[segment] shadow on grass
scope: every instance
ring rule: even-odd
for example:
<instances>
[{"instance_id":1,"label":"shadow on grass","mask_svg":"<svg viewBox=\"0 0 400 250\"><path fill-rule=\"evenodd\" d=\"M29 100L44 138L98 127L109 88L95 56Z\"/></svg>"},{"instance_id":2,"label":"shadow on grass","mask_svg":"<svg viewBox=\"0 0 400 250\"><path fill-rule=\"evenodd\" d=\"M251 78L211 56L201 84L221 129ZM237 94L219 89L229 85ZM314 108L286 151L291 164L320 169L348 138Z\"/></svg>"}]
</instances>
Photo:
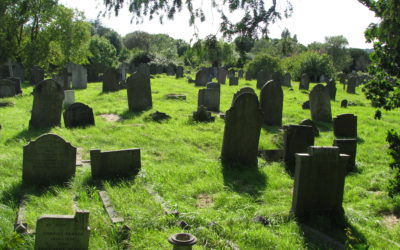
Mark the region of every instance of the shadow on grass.
<instances>
[{"instance_id":1,"label":"shadow on grass","mask_svg":"<svg viewBox=\"0 0 400 250\"><path fill-rule=\"evenodd\" d=\"M10 143L16 140L20 140L22 139L26 141L29 141L40 136L41 135L49 132L51 128L46 128L44 129L25 129L18 133L18 134L11 138L6 141L6 144Z\"/></svg>"},{"instance_id":2,"label":"shadow on grass","mask_svg":"<svg viewBox=\"0 0 400 250\"><path fill-rule=\"evenodd\" d=\"M125 120L135 118L143 114L144 111L133 111L127 110L121 114L121 117Z\"/></svg>"},{"instance_id":3,"label":"shadow on grass","mask_svg":"<svg viewBox=\"0 0 400 250\"><path fill-rule=\"evenodd\" d=\"M325 132L332 131L333 129L333 123L330 123L318 121L313 121L317 127L321 132Z\"/></svg>"},{"instance_id":4,"label":"shadow on grass","mask_svg":"<svg viewBox=\"0 0 400 250\"><path fill-rule=\"evenodd\" d=\"M132 185L132 182L134 182L140 171L136 171L136 172L129 174L131 175L120 177L106 177L95 179L92 178L92 176L87 176L82 182L83 186L94 187L96 187L100 189L103 189L103 184L106 183L111 186L114 187L118 186L122 184Z\"/></svg>"},{"instance_id":5,"label":"shadow on grass","mask_svg":"<svg viewBox=\"0 0 400 250\"><path fill-rule=\"evenodd\" d=\"M108 94L117 92L123 89L117 89L119 90L108 91L102 92L104 91L99 92L98 95L99 96L107 95Z\"/></svg>"},{"instance_id":6,"label":"shadow on grass","mask_svg":"<svg viewBox=\"0 0 400 250\"><path fill-rule=\"evenodd\" d=\"M258 197L261 193L267 186L267 177L264 173L260 172L258 168L254 166L247 166L230 164L226 163L222 163L223 171L224 185L227 186L237 193L245 193L250 195L254 197Z\"/></svg>"},{"instance_id":7,"label":"shadow on grass","mask_svg":"<svg viewBox=\"0 0 400 250\"><path fill-rule=\"evenodd\" d=\"M275 134L280 132L282 128L278 126L274 126L262 125L262 129L269 133Z\"/></svg>"}]
</instances>

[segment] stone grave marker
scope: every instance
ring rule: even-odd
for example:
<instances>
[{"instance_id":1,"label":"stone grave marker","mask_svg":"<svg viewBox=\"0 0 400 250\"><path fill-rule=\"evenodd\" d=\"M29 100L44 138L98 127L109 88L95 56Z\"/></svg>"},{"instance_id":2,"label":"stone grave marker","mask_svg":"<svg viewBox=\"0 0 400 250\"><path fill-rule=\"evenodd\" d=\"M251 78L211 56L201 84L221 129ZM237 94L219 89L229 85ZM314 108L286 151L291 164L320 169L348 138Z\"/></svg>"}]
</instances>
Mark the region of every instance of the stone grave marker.
<instances>
[{"instance_id":1,"label":"stone grave marker","mask_svg":"<svg viewBox=\"0 0 400 250\"><path fill-rule=\"evenodd\" d=\"M68 106L74 103L75 103L75 95L74 90L64 90L64 95L63 106Z\"/></svg>"},{"instance_id":2,"label":"stone grave marker","mask_svg":"<svg viewBox=\"0 0 400 250\"><path fill-rule=\"evenodd\" d=\"M250 72L248 71L246 71L245 74L245 80L249 81L252 80L252 77Z\"/></svg>"},{"instance_id":3,"label":"stone grave marker","mask_svg":"<svg viewBox=\"0 0 400 250\"><path fill-rule=\"evenodd\" d=\"M309 90L310 79L308 75L305 73L303 73L301 77L300 85L299 86L299 90Z\"/></svg>"},{"instance_id":4,"label":"stone grave marker","mask_svg":"<svg viewBox=\"0 0 400 250\"><path fill-rule=\"evenodd\" d=\"M127 87L128 105L130 111L141 111L149 109L152 107L152 99L151 90L150 77L140 72L137 72L129 77L127 80Z\"/></svg>"},{"instance_id":5,"label":"stone grave marker","mask_svg":"<svg viewBox=\"0 0 400 250\"><path fill-rule=\"evenodd\" d=\"M260 97L260 107L262 111L263 124L271 126L282 126L283 97L283 93L282 88L280 83L270 80L261 88Z\"/></svg>"},{"instance_id":6,"label":"stone grave marker","mask_svg":"<svg viewBox=\"0 0 400 250\"><path fill-rule=\"evenodd\" d=\"M331 122L332 120L331 108L329 92L328 88L324 86L321 84L317 84L311 91L309 94L310 105L311 115L312 120L317 121L327 122Z\"/></svg>"},{"instance_id":7,"label":"stone grave marker","mask_svg":"<svg viewBox=\"0 0 400 250\"><path fill-rule=\"evenodd\" d=\"M53 80L49 79L43 81L36 86L33 91L33 95L34 95L31 115L31 119L29 123L29 128L49 128L55 126L59 126L61 119L62 105L64 98L64 93L63 88Z\"/></svg>"},{"instance_id":8,"label":"stone grave marker","mask_svg":"<svg viewBox=\"0 0 400 250\"><path fill-rule=\"evenodd\" d=\"M77 210L74 216L66 215L44 215L37 220L35 242L35 250L43 250L68 249L85 250L89 249L89 242L90 228L88 227L89 215L89 211Z\"/></svg>"},{"instance_id":9,"label":"stone grave marker","mask_svg":"<svg viewBox=\"0 0 400 250\"><path fill-rule=\"evenodd\" d=\"M182 66L178 66L176 69L176 79L181 78L185 77L184 76L184 68Z\"/></svg>"},{"instance_id":10,"label":"stone grave marker","mask_svg":"<svg viewBox=\"0 0 400 250\"><path fill-rule=\"evenodd\" d=\"M330 99L331 100L335 100L336 96L337 89L336 86L336 81L333 79L329 79L327 82L326 88L327 88L329 93Z\"/></svg>"},{"instance_id":11,"label":"stone grave marker","mask_svg":"<svg viewBox=\"0 0 400 250\"><path fill-rule=\"evenodd\" d=\"M232 107L234 103L236 98L240 95L244 93L250 93L255 94L255 93L254 89L253 89L249 87L246 87L242 88L234 94L233 98L232 99L232 105L231 103Z\"/></svg>"},{"instance_id":12,"label":"stone grave marker","mask_svg":"<svg viewBox=\"0 0 400 250\"><path fill-rule=\"evenodd\" d=\"M6 79L1 79L0 82L0 98L12 97L16 95L16 87L14 82L10 80Z\"/></svg>"},{"instance_id":13,"label":"stone grave marker","mask_svg":"<svg viewBox=\"0 0 400 250\"><path fill-rule=\"evenodd\" d=\"M343 108L347 108L348 104L348 101L345 99L344 98L341 102L341 107Z\"/></svg>"},{"instance_id":14,"label":"stone grave marker","mask_svg":"<svg viewBox=\"0 0 400 250\"><path fill-rule=\"evenodd\" d=\"M247 92L243 92L234 99L232 107L226 112L224 133L222 146L221 161L230 165L240 165L248 167L257 167L257 161L258 147L261 128L261 113L257 96L255 93Z\"/></svg>"},{"instance_id":15,"label":"stone grave marker","mask_svg":"<svg viewBox=\"0 0 400 250\"><path fill-rule=\"evenodd\" d=\"M120 69L120 78L119 78L121 81L125 81L126 79L126 75L129 69L129 65L125 63L122 63L119 69Z\"/></svg>"},{"instance_id":16,"label":"stone grave marker","mask_svg":"<svg viewBox=\"0 0 400 250\"><path fill-rule=\"evenodd\" d=\"M137 72L140 72L145 75L149 77L150 77L150 69L149 65L145 63L141 63L137 69L136 73Z\"/></svg>"},{"instance_id":17,"label":"stone grave marker","mask_svg":"<svg viewBox=\"0 0 400 250\"><path fill-rule=\"evenodd\" d=\"M207 69L201 69L196 73L195 86L206 86L207 83L211 81L211 78Z\"/></svg>"},{"instance_id":18,"label":"stone grave marker","mask_svg":"<svg viewBox=\"0 0 400 250\"><path fill-rule=\"evenodd\" d=\"M139 148L130 149L111 151L107 151L101 152L101 150L96 149L90 151L91 165L91 171L93 179L107 179L128 177L134 175L138 173L141 167L141 157Z\"/></svg>"},{"instance_id":19,"label":"stone grave marker","mask_svg":"<svg viewBox=\"0 0 400 250\"><path fill-rule=\"evenodd\" d=\"M157 74L162 74L164 71L164 69L162 65L159 64L156 66L156 70Z\"/></svg>"},{"instance_id":20,"label":"stone grave marker","mask_svg":"<svg viewBox=\"0 0 400 250\"><path fill-rule=\"evenodd\" d=\"M346 165L346 170L347 172L354 171L356 168L355 161L356 157L357 145L357 139L352 138L352 139L347 138L345 139L334 139L333 146L335 146L339 147L339 153L349 155L349 158Z\"/></svg>"},{"instance_id":21,"label":"stone grave marker","mask_svg":"<svg viewBox=\"0 0 400 250\"><path fill-rule=\"evenodd\" d=\"M193 112L193 116L192 116L194 121L201 122L213 122L215 121L215 117L212 116L210 111L207 111L207 109L205 106L201 105L200 105L197 110L198 111Z\"/></svg>"},{"instance_id":22,"label":"stone grave marker","mask_svg":"<svg viewBox=\"0 0 400 250\"><path fill-rule=\"evenodd\" d=\"M239 81L238 77L233 76L229 78L229 85L232 86L238 85L238 79Z\"/></svg>"},{"instance_id":23,"label":"stone grave marker","mask_svg":"<svg viewBox=\"0 0 400 250\"><path fill-rule=\"evenodd\" d=\"M168 76L172 76L175 75L175 71L173 66L172 65L168 65L166 69L167 73Z\"/></svg>"},{"instance_id":24,"label":"stone grave marker","mask_svg":"<svg viewBox=\"0 0 400 250\"><path fill-rule=\"evenodd\" d=\"M355 88L356 90L357 82L357 76L354 74L350 74L349 78L348 76L347 85L347 93L354 94L356 93Z\"/></svg>"},{"instance_id":25,"label":"stone grave marker","mask_svg":"<svg viewBox=\"0 0 400 250\"><path fill-rule=\"evenodd\" d=\"M310 109L310 101L308 100L306 101L302 104L302 109L307 110L305 109Z\"/></svg>"},{"instance_id":26,"label":"stone grave marker","mask_svg":"<svg viewBox=\"0 0 400 250\"><path fill-rule=\"evenodd\" d=\"M353 114L341 114L336 116L333 120L333 126L334 134L336 137L340 137L357 138L357 118L358 117Z\"/></svg>"},{"instance_id":27,"label":"stone grave marker","mask_svg":"<svg viewBox=\"0 0 400 250\"><path fill-rule=\"evenodd\" d=\"M95 125L94 117L92 108L82 103L77 102L70 105L67 109L63 114L64 121L65 127L70 128L80 127L84 127L88 126Z\"/></svg>"},{"instance_id":28,"label":"stone grave marker","mask_svg":"<svg viewBox=\"0 0 400 250\"><path fill-rule=\"evenodd\" d=\"M37 66L33 66L30 71L30 82L32 85L36 85L43 81L44 79L44 71L41 67Z\"/></svg>"},{"instance_id":29,"label":"stone grave marker","mask_svg":"<svg viewBox=\"0 0 400 250\"><path fill-rule=\"evenodd\" d=\"M301 220L306 220L315 215L327 215L337 219L344 215L344 211L342 207L346 169L346 163L349 156L339 153L339 147L321 147L313 146L308 148L308 153L296 153L296 165L293 195L291 212Z\"/></svg>"},{"instance_id":30,"label":"stone grave marker","mask_svg":"<svg viewBox=\"0 0 400 250\"><path fill-rule=\"evenodd\" d=\"M208 83L206 89L200 89L198 93L198 107L202 106L206 107L208 111L212 111L219 112L220 104L220 85L216 83Z\"/></svg>"},{"instance_id":31,"label":"stone grave marker","mask_svg":"<svg viewBox=\"0 0 400 250\"><path fill-rule=\"evenodd\" d=\"M241 68L238 72L238 78L243 78L244 74L243 68L242 70Z\"/></svg>"},{"instance_id":32,"label":"stone grave marker","mask_svg":"<svg viewBox=\"0 0 400 250\"><path fill-rule=\"evenodd\" d=\"M263 69L257 73L257 88L261 89L263 85L267 83L268 81L272 79L272 73L264 69Z\"/></svg>"},{"instance_id":33,"label":"stone grave marker","mask_svg":"<svg viewBox=\"0 0 400 250\"><path fill-rule=\"evenodd\" d=\"M119 82L119 74L117 70L113 68L108 68L104 74L103 75L103 84L102 91L105 92L110 92L117 91L120 89Z\"/></svg>"},{"instance_id":34,"label":"stone grave marker","mask_svg":"<svg viewBox=\"0 0 400 250\"><path fill-rule=\"evenodd\" d=\"M74 64L70 64L70 70L69 70L72 74L72 88L75 89L86 89L87 87L87 69L82 65Z\"/></svg>"},{"instance_id":35,"label":"stone grave marker","mask_svg":"<svg viewBox=\"0 0 400 250\"><path fill-rule=\"evenodd\" d=\"M20 78L14 77L8 77L7 80L12 81L14 83L15 87L15 91L17 95L20 94L22 94L21 83L21 82Z\"/></svg>"},{"instance_id":36,"label":"stone grave marker","mask_svg":"<svg viewBox=\"0 0 400 250\"><path fill-rule=\"evenodd\" d=\"M23 184L32 185L39 185L64 184L69 181L72 176L74 176L76 167L76 148L59 136L54 134L45 134L28 143L23 149L23 172L22 176Z\"/></svg>"},{"instance_id":37,"label":"stone grave marker","mask_svg":"<svg viewBox=\"0 0 400 250\"><path fill-rule=\"evenodd\" d=\"M291 74L288 72L284 74L283 77L283 81L282 85L284 86L291 87Z\"/></svg>"},{"instance_id":38,"label":"stone grave marker","mask_svg":"<svg viewBox=\"0 0 400 250\"><path fill-rule=\"evenodd\" d=\"M225 68L219 68L218 71L217 77L219 85L220 84L224 84L226 83L226 79L228 72Z\"/></svg>"},{"instance_id":39,"label":"stone grave marker","mask_svg":"<svg viewBox=\"0 0 400 250\"><path fill-rule=\"evenodd\" d=\"M319 135L319 130L318 128L312 120L308 119L305 119L301 121L299 125L307 126L311 126L313 129L314 137L318 137Z\"/></svg>"},{"instance_id":40,"label":"stone grave marker","mask_svg":"<svg viewBox=\"0 0 400 250\"><path fill-rule=\"evenodd\" d=\"M277 83L281 86L283 86L284 82L284 77L282 73L278 71L277 71L273 73L272 76L272 80Z\"/></svg>"}]
</instances>

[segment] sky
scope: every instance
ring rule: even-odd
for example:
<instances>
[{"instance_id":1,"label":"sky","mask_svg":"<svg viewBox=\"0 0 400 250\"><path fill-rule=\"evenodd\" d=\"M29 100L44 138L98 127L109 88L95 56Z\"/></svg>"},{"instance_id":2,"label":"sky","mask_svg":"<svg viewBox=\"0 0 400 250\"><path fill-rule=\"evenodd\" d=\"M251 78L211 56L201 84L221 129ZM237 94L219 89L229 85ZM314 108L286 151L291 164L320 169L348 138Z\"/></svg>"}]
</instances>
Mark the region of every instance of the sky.
<instances>
[{"instance_id":1,"label":"sky","mask_svg":"<svg viewBox=\"0 0 400 250\"><path fill-rule=\"evenodd\" d=\"M269 36L273 38L279 38L282 30L288 28L292 35L296 34L299 42L305 45L315 42L324 42L326 36L333 36L342 35L347 38L349 43L348 47L359 48L372 48L372 45L365 42L364 32L370 23L375 23L379 21L370 10L356 0L291 0L293 7L293 13L291 17L279 21L270 25L270 31ZM99 16L103 25L113 29L123 36L131 32L139 30L154 34L161 33L167 34L176 39L183 39L189 42L195 40L194 34L195 32L195 27L190 27L188 23L189 17L187 12L183 12L175 16L174 20L165 20L163 24L160 24L157 18L150 21L146 18L142 24L131 23L131 16L126 6L120 12L118 16L111 15ZM203 38L211 33L220 37L219 31L220 17L210 5L208 0L194 0L203 3L203 9L206 15L206 22L197 24L197 30L199 38ZM75 8L83 12L87 19L93 20L97 18L100 12L105 10L102 0L60 0L59 2L64 5L71 8ZM239 18L240 12L230 16L234 20ZM282 0L277 2L287 2Z\"/></svg>"}]
</instances>

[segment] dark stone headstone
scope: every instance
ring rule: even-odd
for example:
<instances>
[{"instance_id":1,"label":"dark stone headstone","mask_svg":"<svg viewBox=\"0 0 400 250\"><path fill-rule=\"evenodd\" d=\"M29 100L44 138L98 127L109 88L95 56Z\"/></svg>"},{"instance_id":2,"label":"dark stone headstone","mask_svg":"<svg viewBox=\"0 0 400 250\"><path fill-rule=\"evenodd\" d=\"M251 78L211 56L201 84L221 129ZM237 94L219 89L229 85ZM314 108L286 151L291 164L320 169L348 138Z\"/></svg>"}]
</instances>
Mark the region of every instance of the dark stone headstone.
<instances>
[{"instance_id":1,"label":"dark stone headstone","mask_svg":"<svg viewBox=\"0 0 400 250\"><path fill-rule=\"evenodd\" d=\"M299 125L307 126L311 126L313 129L314 137L318 137L319 135L319 130L318 128L312 120L308 119L305 119L301 121Z\"/></svg>"},{"instance_id":2,"label":"dark stone headstone","mask_svg":"<svg viewBox=\"0 0 400 250\"><path fill-rule=\"evenodd\" d=\"M166 69L167 72L166 72L168 76L172 76L175 75L175 71L173 66L172 65L168 65Z\"/></svg>"},{"instance_id":3,"label":"dark stone headstone","mask_svg":"<svg viewBox=\"0 0 400 250\"><path fill-rule=\"evenodd\" d=\"M55 126L59 126L61 119L62 106L64 98L64 92L63 88L52 79L43 81L36 86L33 91L33 95L34 95L31 115L31 119L29 123L29 128L49 128Z\"/></svg>"},{"instance_id":4,"label":"dark stone headstone","mask_svg":"<svg viewBox=\"0 0 400 250\"><path fill-rule=\"evenodd\" d=\"M317 84L311 91L309 94L310 105L311 115L312 120L317 121L328 122L332 122L331 106L330 102L329 91L326 87L321 84Z\"/></svg>"},{"instance_id":5,"label":"dark stone headstone","mask_svg":"<svg viewBox=\"0 0 400 250\"><path fill-rule=\"evenodd\" d=\"M347 93L354 94L356 93L357 80L357 76L354 74L350 74L350 75L347 82Z\"/></svg>"},{"instance_id":6,"label":"dark stone headstone","mask_svg":"<svg viewBox=\"0 0 400 250\"><path fill-rule=\"evenodd\" d=\"M95 125L94 117L92 108L82 103L77 102L70 105L67 109L63 114L64 121L65 127L69 128L80 127L84 127L88 126Z\"/></svg>"},{"instance_id":7,"label":"dark stone headstone","mask_svg":"<svg viewBox=\"0 0 400 250\"><path fill-rule=\"evenodd\" d=\"M219 85L220 84L224 84L226 83L226 79L228 72L227 70L223 68L219 68L218 71L217 77Z\"/></svg>"},{"instance_id":8,"label":"dark stone headstone","mask_svg":"<svg viewBox=\"0 0 400 250\"><path fill-rule=\"evenodd\" d=\"M347 108L348 104L348 100L344 99L341 101L341 107L343 108Z\"/></svg>"},{"instance_id":9,"label":"dark stone headstone","mask_svg":"<svg viewBox=\"0 0 400 250\"><path fill-rule=\"evenodd\" d=\"M339 153L349 155L349 159L346 165L346 170L347 172L354 171L356 168L355 163L357 147L357 139L334 139L333 147L334 146L340 147L339 148Z\"/></svg>"},{"instance_id":10,"label":"dark stone headstone","mask_svg":"<svg viewBox=\"0 0 400 250\"><path fill-rule=\"evenodd\" d=\"M267 83L268 81L272 79L272 73L268 71L263 69L257 73L257 88L261 89L263 85Z\"/></svg>"},{"instance_id":11,"label":"dark stone headstone","mask_svg":"<svg viewBox=\"0 0 400 250\"><path fill-rule=\"evenodd\" d=\"M176 69L176 79L181 78L185 77L184 76L184 68L182 66L178 66Z\"/></svg>"},{"instance_id":12,"label":"dark stone headstone","mask_svg":"<svg viewBox=\"0 0 400 250\"><path fill-rule=\"evenodd\" d=\"M306 110L304 109L310 109L310 101L305 101L302 105L302 109Z\"/></svg>"},{"instance_id":13,"label":"dark stone headstone","mask_svg":"<svg viewBox=\"0 0 400 250\"><path fill-rule=\"evenodd\" d=\"M207 69L201 69L196 73L195 86L206 86L207 83L211 81L211 78L209 73Z\"/></svg>"},{"instance_id":14,"label":"dark stone headstone","mask_svg":"<svg viewBox=\"0 0 400 250\"><path fill-rule=\"evenodd\" d=\"M257 161L258 147L261 128L261 111L259 107L258 99L256 94L248 92L244 92L236 97L231 108L226 112L224 133L222 147L221 158L222 162L231 165L253 166L257 166Z\"/></svg>"},{"instance_id":15,"label":"dark stone headstone","mask_svg":"<svg viewBox=\"0 0 400 250\"><path fill-rule=\"evenodd\" d=\"M277 83L281 86L285 85L284 84L284 77L282 73L278 71L276 73L275 71L272 75L272 80Z\"/></svg>"},{"instance_id":16,"label":"dark stone headstone","mask_svg":"<svg viewBox=\"0 0 400 250\"><path fill-rule=\"evenodd\" d=\"M158 74L157 69L157 64L151 63L150 65L149 63L149 67L150 73L151 75L155 75ZM178 78L177 76L176 78Z\"/></svg>"},{"instance_id":17,"label":"dark stone headstone","mask_svg":"<svg viewBox=\"0 0 400 250\"><path fill-rule=\"evenodd\" d=\"M76 148L57 135L53 134L45 134L27 144L23 149L23 172L22 176L23 184L34 185L64 184L69 181L72 176L74 176L76 167Z\"/></svg>"},{"instance_id":18,"label":"dark stone headstone","mask_svg":"<svg viewBox=\"0 0 400 250\"><path fill-rule=\"evenodd\" d=\"M357 118L358 117L353 114L340 114L333 119L333 126L334 134L336 137L340 137L357 138Z\"/></svg>"},{"instance_id":19,"label":"dark stone headstone","mask_svg":"<svg viewBox=\"0 0 400 250\"><path fill-rule=\"evenodd\" d=\"M16 95L16 85L13 81L6 79L1 79L0 82L0 98L12 97Z\"/></svg>"},{"instance_id":20,"label":"dark stone headstone","mask_svg":"<svg viewBox=\"0 0 400 250\"><path fill-rule=\"evenodd\" d=\"M235 101L238 96L244 93L248 93L255 94L255 93L254 89L253 89L249 87L246 87L242 88L234 94L232 101L232 104L231 105L233 106Z\"/></svg>"},{"instance_id":21,"label":"dark stone headstone","mask_svg":"<svg viewBox=\"0 0 400 250\"><path fill-rule=\"evenodd\" d=\"M219 111L220 103L220 85L217 83L208 83L206 89L200 89L198 93L198 107L203 106L207 108L207 110L212 111L218 112Z\"/></svg>"},{"instance_id":22,"label":"dark stone headstone","mask_svg":"<svg viewBox=\"0 0 400 250\"><path fill-rule=\"evenodd\" d=\"M107 69L103 76L103 81L102 92L110 92L117 91L120 89L119 82L119 74L117 70L113 68L108 68L110 69Z\"/></svg>"},{"instance_id":23,"label":"dark stone headstone","mask_svg":"<svg viewBox=\"0 0 400 250\"><path fill-rule=\"evenodd\" d=\"M331 100L335 100L337 90L336 85L336 81L333 79L329 79L327 82L326 88L327 88L329 93L330 99Z\"/></svg>"},{"instance_id":24,"label":"dark stone headstone","mask_svg":"<svg viewBox=\"0 0 400 250\"><path fill-rule=\"evenodd\" d=\"M233 76L229 78L229 85L232 86L238 85L238 77Z\"/></svg>"},{"instance_id":25,"label":"dark stone headstone","mask_svg":"<svg viewBox=\"0 0 400 250\"><path fill-rule=\"evenodd\" d=\"M260 97L260 107L262 111L263 115L263 124L271 126L282 126L283 97L283 93L281 85L277 82L270 80L261 88Z\"/></svg>"},{"instance_id":26,"label":"dark stone headstone","mask_svg":"<svg viewBox=\"0 0 400 250\"><path fill-rule=\"evenodd\" d=\"M136 72L140 72L145 75L149 77L150 77L150 69L149 65L145 63L141 63L136 70Z\"/></svg>"},{"instance_id":27,"label":"dark stone headstone","mask_svg":"<svg viewBox=\"0 0 400 250\"><path fill-rule=\"evenodd\" d=\"M344 211L342 207L346 169L346 163L348 159L347 155L339 154L339 147L319 147L313 146L308 148L308 153L296 153L296 165L292 205L291 212L300 220L306 221L311 217L315 215L323 215L335 218L340 218L344 215Z\"/></svg>"},{"instance_id":28,"label":"dark stone headstone","mask_svg":"<svg viewBox=\"0 0 400 250\"><path fill-rule=\"evenodd\" d=\"M295 167L295 153L303 153L307 152L307 147L314 145L314 134L313 130L311 126L295 125L284 126L284 161L287 169L290 173L294 173Z\"/></svg>"},{"instance_id":29,"label":"dark stone headstone","mask_svg":"<svg viewBox=\"0 0 400 250\"><path fill-rule=\"evenodd\" d=\"M15 85L15 90L16 94L22 94L21 84L21 80L18 78L14 77L10 77L6 79L12 81Z\"/></svg>"},{"instance_id":30,"label":"dark stone headstone","mask_svg":"<svg viewBox=\"0 0 400 250\"><path fill-rule=\"evenodd\" d=\"M301 80L299 86L299 90L309 90L310 79L308 75L305 73L303 73L301 77Z\"/></svg>"},{"instance_id":31,"label":"dark stone headstone","mask_svg":"<svg viewBox=\"0 0 400 250\"><path fill-rule=\"evenodd\" d=\"M149 115L150 119L157 122L161 122L161 121L170 119L171 118L168 114L161 112L157 111L153 113L152 113Z\"/></svg>"},{"instance_id":32,"label":"dark stone headstone","mask_svg":"<svg viewBox=\"0 0 400 250\"><path fill-rule=\"evenodd\" d=\"M244 74L243 68L242 70L241 68L238 72L238 78L243 78Z\"/></svg>"},{"instance_id":33,"label":"dark stone headstone","mask_svg":"<svg viewBox=\"0 0 400 250\"><path fill-rule=\"evenodd\" d=\"M157 74L162 74L164 70L163 65L158 65L157 64L156 69Z\"/></svg>"},{"instance_id":34,"label":"dark stone headstone","mask_svg":"<svg viewBox=\"0 0 400 250\"><path fill-rule=\"evenodd\" d=\"M252 76L250 72L248 71L246 72L245 73L245 80L249 81L252 80Z\"/></svg>"},{"instance_id":35,"label":"dark stone headstone","mask_svg":"<svg viewBox=\"0 0 400 250\"><path fill-rule=\"evenodd\" d=\"M283 77L283 83L282 85L284 86L291 87L291 74L288 72L284 74Z\"/></svg>"},{"instance_id":36,"label":"dark stone headstone","mask_svg":"<svg viewBox=\"0 0 400 250\"><path fill-rule=\"evenodd\" d=\"M132 111L141 111L149 109L152 107L152 102L151 89L150 78L144 74L138 72L130 76L127 80L127 90L129 110Z\"/></svg>"},{"instance_id":37,"label":"dark stone headstone","mask_svg":"<svg viewBox=\"0 0 400 250\"><path fill-rule=\"evenodd\" d=\"M92 179L108 179L128 177L134 175L138 173L141 167L141 160L140 149L136 148L131 149L112 151L108 151L102 152L98 149L90 151L91 167Z\"/></svg>"},{"instance_id":38,"label":"dark stone headstone","mask_svg":"<svg viewBox=\"0 0 400 250\"><path fill-rule=\"evenodd\" d=\"M206 107L201 105L201 106L198 107L197 111L193 113L193 120L197 121L198 122L214 122L216 118L211 115L211 112L207 111L207 109Z\"/></svg>"},{"instance_id":39,"label":"dark stone headstone","mask_svg":"<svg viewBox=\"0 0 400 250\"><path fill-rule=\"evenodd\" d=\"M44 79L44 71L41 67L37 66L33 66L30 71L30 82L32 85L36 85L43 81Z\"/></svg>"}]
</instances>

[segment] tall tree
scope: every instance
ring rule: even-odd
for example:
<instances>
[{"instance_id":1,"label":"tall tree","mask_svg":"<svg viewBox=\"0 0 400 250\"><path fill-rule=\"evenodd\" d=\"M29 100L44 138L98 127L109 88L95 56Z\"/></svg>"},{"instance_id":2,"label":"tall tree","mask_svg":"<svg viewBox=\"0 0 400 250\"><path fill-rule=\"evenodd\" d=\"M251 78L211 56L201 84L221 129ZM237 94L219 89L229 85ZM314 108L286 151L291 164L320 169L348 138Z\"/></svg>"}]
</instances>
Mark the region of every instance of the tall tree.
<instances>
[{"instance_id":1,"label":"tall tree","mask_svg":"<svg viewBox=\"0 0 400 250\"><path fill-rule=\"evenodd\" d=\"M331 57L334 65L337 71L342 71L350 65L351 61L351 57L349 52L346 48L347 44L348 46L348 41L344 36L340 35L341 36L335 36L325 37L325 44L326 51Z\"/></svg>"}]
</instances>

